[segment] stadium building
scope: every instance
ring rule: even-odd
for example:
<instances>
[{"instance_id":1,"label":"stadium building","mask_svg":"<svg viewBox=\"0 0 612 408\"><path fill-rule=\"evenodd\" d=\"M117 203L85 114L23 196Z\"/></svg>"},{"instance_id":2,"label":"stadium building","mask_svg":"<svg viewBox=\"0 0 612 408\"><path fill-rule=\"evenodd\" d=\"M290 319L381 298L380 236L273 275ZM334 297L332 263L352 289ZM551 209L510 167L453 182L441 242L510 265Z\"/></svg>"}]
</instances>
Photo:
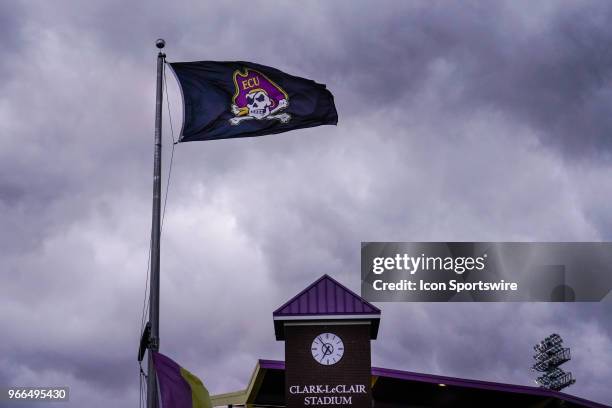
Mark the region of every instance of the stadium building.
<instances>
[{"instance_id":1,"label":"stadium building","mask_svg":"<svg viewBox=\"0 0 612 408\"><path fill-rule=\"evenodd\" d=\"M604 408L608 406L559 392L542 388L466 379L396 370L371 366L370 344L377 336L381 314L380 310L330 277L324 275L275 311L273 315L276 339L285 342L285 361L259 360L245 390L212 396L213 406L241 407L334 408L431 408L436 407L495 408Z\"/></svg>"}]
</instances>

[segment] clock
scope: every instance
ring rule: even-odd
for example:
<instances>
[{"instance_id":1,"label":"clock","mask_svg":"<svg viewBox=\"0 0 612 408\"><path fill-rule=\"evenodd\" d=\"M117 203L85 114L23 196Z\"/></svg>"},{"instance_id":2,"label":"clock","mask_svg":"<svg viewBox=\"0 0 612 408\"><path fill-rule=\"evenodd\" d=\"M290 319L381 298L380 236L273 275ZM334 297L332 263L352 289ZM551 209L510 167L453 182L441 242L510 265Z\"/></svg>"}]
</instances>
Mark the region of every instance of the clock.
<instances>
[{"instance_id":1,"label":"clock","mask_svg":"<svg viewBox=\"0 0 612 408\"><path fill-rule=\"evenodd\" d=\"M340 337L332 333L323 333L317 336L316 336L311 345L311 352L314 359L319 363L323 365L332 365L340 361L344 353L344 345Z\"/></svg>"}]
</instances>

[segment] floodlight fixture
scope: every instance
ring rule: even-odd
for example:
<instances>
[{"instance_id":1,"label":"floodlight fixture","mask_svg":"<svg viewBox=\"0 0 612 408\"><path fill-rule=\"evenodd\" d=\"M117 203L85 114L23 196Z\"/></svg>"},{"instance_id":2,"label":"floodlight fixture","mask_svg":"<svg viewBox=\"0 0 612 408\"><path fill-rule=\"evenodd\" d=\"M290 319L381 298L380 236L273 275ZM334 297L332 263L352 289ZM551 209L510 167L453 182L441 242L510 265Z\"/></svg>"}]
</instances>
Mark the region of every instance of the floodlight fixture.
<instances>
[{"instance_id":1,"label":"floodlight fixture","mask_svg":"<svg viewBox=\"0 0 612 408\"><path fill-rule=\"evenodd\" d=\"M536 353L533 357L535 362L531 369L538 372L544 373L535 380L541 387L554 390L559 391L575 383L574 379L571 372L566 372L559 367L571 359L570 348L563 348L563 340L558 334L554 333L537 344L533 347Z\"/></svg>"}]
</instances>

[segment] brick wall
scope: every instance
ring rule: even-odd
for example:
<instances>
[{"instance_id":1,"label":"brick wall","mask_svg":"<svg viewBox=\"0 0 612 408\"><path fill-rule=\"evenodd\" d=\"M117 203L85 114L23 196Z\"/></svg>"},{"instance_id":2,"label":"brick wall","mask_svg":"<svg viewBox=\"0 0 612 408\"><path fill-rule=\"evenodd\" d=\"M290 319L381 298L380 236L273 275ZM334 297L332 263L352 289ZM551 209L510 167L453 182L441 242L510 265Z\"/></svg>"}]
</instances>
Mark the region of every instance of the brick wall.
<instances>
[{"instance_id":1,"label":"brick wall","mask_svg":"<svg viewBox=\"0 0 612 408\"><path fill-rule=\"evenodd\" d=\"M288 408L317 407L336 407L371 408L371 386L370 326L366 324L354 325L331 325L293 326L286 326L285 331L285 365L286 403ZM334 396L351 396L351 404L312 405L312 399L310 406L304 403L304 396L313 396L314 394L304 394L296 395L289 392L290 387L294 385L329 385L334 386L339 384L354 385L365 385L366 394L334 394ZM311 345L317 335L330 332L338 335L344 343L344 354L339 362L330 366L323 365L314 360L311 353ZM329 396L328 394L315 395L320 397Z\"/></svg>"}]
</instances>

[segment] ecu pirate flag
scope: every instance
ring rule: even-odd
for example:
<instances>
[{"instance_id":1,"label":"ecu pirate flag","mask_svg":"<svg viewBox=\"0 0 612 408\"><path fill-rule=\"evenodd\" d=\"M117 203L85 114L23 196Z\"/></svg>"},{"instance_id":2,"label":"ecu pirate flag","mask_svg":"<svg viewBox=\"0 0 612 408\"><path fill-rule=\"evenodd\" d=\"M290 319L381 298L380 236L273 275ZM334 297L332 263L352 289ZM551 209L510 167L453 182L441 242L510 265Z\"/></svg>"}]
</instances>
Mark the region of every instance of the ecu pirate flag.
<instances>
[{"instance_id":1,"label":"ecu pirate flag","mask_svg":"<svg viewBox=\"0 0 612 408\"><path fill-rule=\"evenodd\" d=\"M283 132L295 129L325 125L336 125L338 119L333 97L323 84L287 74L277 69L249 62L224 62L203 61L169 63L177 78L181 88L184 105L184 120L179 142L258 136Z\"/></svg>"}]
</instances>

